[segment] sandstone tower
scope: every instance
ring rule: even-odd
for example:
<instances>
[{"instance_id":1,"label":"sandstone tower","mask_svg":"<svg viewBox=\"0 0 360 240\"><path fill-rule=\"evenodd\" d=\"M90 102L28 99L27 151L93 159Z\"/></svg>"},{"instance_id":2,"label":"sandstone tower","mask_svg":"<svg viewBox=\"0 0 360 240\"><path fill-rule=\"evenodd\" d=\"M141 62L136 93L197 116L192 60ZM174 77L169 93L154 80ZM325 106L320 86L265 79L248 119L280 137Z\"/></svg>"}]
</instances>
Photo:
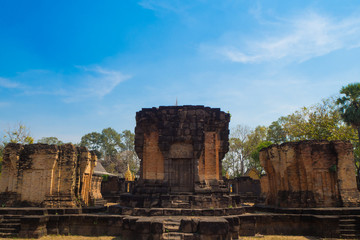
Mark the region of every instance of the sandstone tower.
<instances>
[{"instance_id":1,"label":"sandstone tower","mask_svg":"<svg viewBox=\"0 0 360 240\"><path fill-rule=\"evenodd\" d=\"M139 184L146 188L146 192L170 192L174 193L185 192L205 193L220 192L227 192L228 188L222 188L222 182L221 161L228 150L228 142L230 114L225 113L218 108L213 108L201 106L162 106L158 108L146 108L136 113L135 144L135 149L141 161L141 174Z\"/></svg>"}]
</instances>

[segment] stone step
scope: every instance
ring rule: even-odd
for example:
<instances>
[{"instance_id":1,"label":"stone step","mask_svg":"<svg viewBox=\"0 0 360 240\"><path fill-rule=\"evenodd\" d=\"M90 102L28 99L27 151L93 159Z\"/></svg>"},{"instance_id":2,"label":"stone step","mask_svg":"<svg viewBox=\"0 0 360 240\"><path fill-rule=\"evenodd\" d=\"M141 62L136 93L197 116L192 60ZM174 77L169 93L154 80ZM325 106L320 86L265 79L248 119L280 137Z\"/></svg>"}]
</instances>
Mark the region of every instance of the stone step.
<instances>
[{"instance_id":1,"label":"stone step","mask_svg":"<svg viewBox=\"0 0 360 240\"><path fill-rule=\"evenodd\" d=\"M0 232L0 238L15 238L19 235L16 233L4 233Z\"/></svg>"},{"instance_id":2,"label":"stone step","mask_svg":"<svg viewBox=\"0 0 360 240\"><path fill-rule=\"evenodd\" d=\"M181 204L173 204L172 203L171 208L177 208L190 209L191 207L191 205L189 204L183 203Z\"/></svg>"},{"instance_id":3,"label":"stone step","mask_svg":"<svg viewBox=\"0 0 360 240\"><path fill-rule=\"evenodd\" d=\"M0 227L0 233L18 233L19 232L19 228L4 228Z\"/></svg>"},{"instance_id":4,"label":"stone step","mask_svg":"<svg viewBox=\"0 0 360 240\"><path fill-rule=\"evenodd\" d=\"M94 203L95 206L105 206L107 203L107 201L103 199L98 199L100 200L95 200Z\"/></svg>"},{"instance_id":5,"label":"stone step","mask_svg":"<svg viewBox=\"0 0 360 240\"><path fill-rule=\"evenodd\" d=\"M356 229L357 225L356 227L356 224L352 224L346 223L348 224L339 224L340 231L342 229Z\"/></svg>"},{"instance_id":6,"label":"stone step","mask_svg":"<svg viewBox=\"0 0 360 240\"><path fill-rule=\"evenodd\" d=\"M356 234L340 234L340 238L345 239L359 239L360 235Z\"/></svg>"},{"instance_id":7,"label":"stone step","mask_svg":"<svg viewBox=\"0 0 360 240\"><path fill-rule=\"evenodd\" d=\"M4 215L1 223L0 224L0 237L5 238L12 238L17 237L18 234L20 230L21 225L19 216L15 215Z\"/></svg>"},{"instance_id":8,"label":"stone step","mask_svg":"<svg viewBox=\"0 0 360 240\"><path fill-rule=\"evenodd\" d=\"M165 224L164 225L165 231L174 232L180 231L179 230L180 225Z\"/></svg>"},{"instance_id":9,"label":"stone step","mask_svg":"<svg viewBox=\"0 0 360 240\"><path fill-rule=\"evenodd\" d=\"M6 222L7 223L20 223L21 222L20 218L4 218L2 222L2 223Z\"/></svg>"},{"instance_id":10,"label":"stone step","mask_svg":"<svg viewBox=\"0 0 360 240\"><path fill-rule=\"evenodd\" d=\"M180 227L180 221L165 221L163 224L165 231L166 232L178 232Z\"/></svg>"},{"instance_id":11,"label":"stone step","mask_svg":"<svg viewBox=\"0 0 360 240\"><path fill-rule=\"evenodd\" d=\"M163 239L166 240L181 240L182 238L182 234L180 233L164 233L163 235Z\"/></svg>"},{"instance_id":12,"label":"stone step","mask_svg":"<svg viewBox=\"0 0 360 240\"><path fill-rule=\"evenodd\" d=\"M176 232L172 232L170 233L163 233L162 239L167 240L191 240L195 239L193 233L188 233Z\"/></svg>"},{"instance_id":13,"label":"stone step","mask_svg":"<svg viewBox=\"0 0 360 240\"><path fill-rule=\"evenodd\" d=\"M355 229L340 229L340 234L356 234L357 232L357 230Z\"/></svg>"},{"instance_id":14,"label":"stone step","mask_svg":"<svg viewBox=\"0 0 360 240\"><path fill-rule=\"evenodd\" d=\"M0 228L19 228L21 224L19 223L0 223Z\"/></svg>"},{"instance_id":15,"label":"stone step","mask_svg":"<svg viewBox=\"0 0 360 240\"><path fill-rule=\"evenodd\" d=\"M341 223L351 223L349 222L353 223L356 223L356 219L352 218L340 218L339 221Z\"/></svg>"},{"instance_id":16,"label":"stone step","mask_svg":"<svg viewBox=\"0 0 360 240\"><path fill-rule=\"evenodd\" d=\"M15 218L11 219L3 219L1 223L19 223L22 221L18 218Z\"/></svg>"}]
</instances>

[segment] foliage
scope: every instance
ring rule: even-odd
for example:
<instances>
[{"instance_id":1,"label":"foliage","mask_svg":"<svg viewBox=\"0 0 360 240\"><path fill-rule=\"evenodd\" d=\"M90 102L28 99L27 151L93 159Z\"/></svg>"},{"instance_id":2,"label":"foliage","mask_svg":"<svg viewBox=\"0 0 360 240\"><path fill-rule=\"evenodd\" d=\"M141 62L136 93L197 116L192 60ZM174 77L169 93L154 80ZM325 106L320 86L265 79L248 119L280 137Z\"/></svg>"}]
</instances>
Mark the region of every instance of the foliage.
<instances>
[{"instance_id":1,"label":"foliage","mask_svg":"<svg viewBox=\"0 0 360 240\"><path fill-rule=\"evenodd\" d=\"M270 132L267 139L275 143L279 143L289 141L312 140L352 140L356 137L354 130L343 122L338 110L334 99L325 99L319 104L309 107L304 107L285 117L281 117L271 125L275 133Z\"/></svg>"},{"instance_id":2,"label":"foliage","mask_svg":"<svg viewBox=\"0 0 360 240\"><path fill-rule=\"evenodd\" d=\"M0 172L2 168L3 155L3 152L6 145L6 144L11 143L32 144L34 141L33 137L31 137L30 131L26 126L21 123L17 123L16 125L12 127L8 127L8 128L4 130L4 133L2 138L0 141Z\"/></svg>"},{"instance_id":3,"label":"foliage","mask_svg":"<svg viewBox=\"0 0 360 240\"><path fill-rule=\"evenodd\" d=\"M102 175L102 180L103 182L107 182L109 178L109 175L104 175L106 174Z\"/></svg>"},{"instance_id":4,"label":"foliage","mask_svg":"<svg viewBox=\"0 0 360 240\"><path fill-rule=\"evenodd\" d=\"M259 151L264 147L266 147L273 143L279 144L290 141L313 140L351 140L355 147L354 152L357 160L356 165L359 172L360 163L359 158L360 154L359 141L355 141L357 137L356 133L352 127L344 123L341 112L337 106L338 101L333 98L325 99L320 103L309 107L304 107L294 113L284 116L273 122L267 127L259 126L254 129L244 126L239 125L234 129L232 129L229 142L229 151L226 155L223 161L223 167L232 177L243 175L248 168L256 168L260 173L262 170L259 159ZM357 98L360 104L360 89ZM354 100L354 95L350 98ZM346 104L350 107L350 102Z\"/></svg>"},{"instance_id":5,"label":"foliage","mask_svg":"<svg viewBox=\"0 0 360 240\"><path fill-rule=\"evenodd\" d=\"M282 126L282 119L279 119L279 120L272 122L270 126L268 128L267 137L267 141L272 142L276 144L279 144L286 141L286 133Z\"/></svg>"},{"instance_id":6,"label":"foliage","mask_svg":"<svg viewBox=\"0 0 360 240\"><path fill-rule=\"evenodd\" d=\"M32 144L34 141L33 137L31 137L30 130L24 125L20 123L19 123L13 127L9 127L8 129L4 130L5 133L2 141L5 146L8 143L15 143L28 144Z\"/></svg>"},{"instance_id":7,"label":"foliage","mask_svg":"<svg viewBox=\"0 0 360 240\"><path fill-rule=\"evenodd\" d=\"M346 123L354 127L355 128L359 128L360 126L360 83L354 83L346 86L341 89L340 93L346 95L339 98L338 98L336 103L340 106L339 108L340 114L344 121Z\"/></svg>"},{"instance_id":8,"label":"foliage","mask_svg":"<svg viewBox=\"0 0 360 240\"><path fill-rule=\"evenodd\" d=\"M88 149L95 151L98 157L98 159L102 160L102 164L107 171L113 173L124 173L127 169L127 165L128 163L132 172L137 172L139 168L139 160L134 150L134 135L131 131L125 130L121 133L119 133L115 130L111 128L107 128L103 129L101 133L94 132L87 134L82 137L80 145L88 147Z\"/></svg>"},{"instance_id":9,"label":"foliage","mask_svg":"<svg viewBox=\"0 0 360 240\"><path fill-rule=\"evenodd\" d=\"M254 130L247 126L239 125L232 129L229 141L229 151L226 155L223 161L223 167L227 173L228 172L231 177L241 176L245 174L246 169L255 165L252 163L251 154L255 149L259 142L265 140L266 136L267 128L262 126L258 126Z\"/></svg>"},{"instance_id":10,"label":"foliage","mask_svg":"<svg viewBox=\"0 0 360 240\"><path fill-rule=\"evenodd\" d=\"M64 143L56 137L44 137L37 141L37 143L39 143L54 145L63 145Z\"/></svg>"},{"instance_id":11,"label":"foliage","mask_svg":"<svg viewBox=\"0 0 360 240\"><path fill-rule=\"evenodd\" d=\"M341 88L340 93L345 96L338 98L336 102L339 107L339 111L340 115L344 121L346 123L356 129L358 134L357 141L354 141L353 143L355 147L354 156L355 154L355 164L357 171L357 175L359 176L358 181L359 179L358 185L360 185L360 83L355 83L347 85Z\"/></svg>"},{"instance_id":12,"label":"foliage","mask_svg":"<svg viewBox=\"0 0 360 240\"><path fill-rule=\"evenodd\" d=\"M261 174L263 170L263 169L261 166L259 156L259 152L264 148L268 147L274 143L270 141L262 141L260 142L259 142L255 149L251 154L251 161L249 161L248 169L249 168L254 168Z\"/></svg>"}]
</instances>

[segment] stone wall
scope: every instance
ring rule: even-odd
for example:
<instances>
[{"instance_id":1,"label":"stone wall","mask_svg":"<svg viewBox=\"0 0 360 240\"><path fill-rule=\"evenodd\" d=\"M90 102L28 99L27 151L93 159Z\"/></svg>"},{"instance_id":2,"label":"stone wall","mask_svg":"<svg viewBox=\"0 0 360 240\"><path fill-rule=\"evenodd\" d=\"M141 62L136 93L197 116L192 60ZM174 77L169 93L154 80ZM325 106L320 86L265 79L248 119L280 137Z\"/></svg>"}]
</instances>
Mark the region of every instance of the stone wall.
<instances>
[{"instance_id":1,"label":"stone wall","mask_svg":"<svg viewBox=\"0 0 360 240\"><path fill-rule=\"evenodd\" d=\"M360 195L357 188L353 152L353 147L350 142L338 141L302 141L300 142L291 142L278 145L272 145L260 152L260 161L267 174L268 190L262 189L266 194L266 204L284 207L324 207L347 206L358 206L360 202Z\"/></svg>"},{"instance_id":2,"label":"stone wall","mask_svg":"<svg viewBox=\"0 0 360 240\"><path fill-rule=\"evenodd\" d=\"M81 205L89 205L91 201L90 196L93 171L97 160L96 156L93 152L89 152L85 147L76 147L70 144L59 146L55 145L39 144L22 145L10 143L4 149L3 167L0 182L0 199L4 205L23 205L53 207L73 207Z\"/></svg>"},{"instance_id":3,"label":"stone wall","mask_svg":"<svg viewBox=\"0 0 360 240\"><path fill-rule=\"evenodd\" d=\"M103 199L101 191L102 180L102 176L98 176L94 175L92 176L91 189L90 196L92 201L95 201L99 199Z\"/></svg>"},{"instance_id":4,"label":"stone wall","mask_svg":"<svg viewBox=\"0 0 360 240\"><path fill-rule=\"evenodd\" d=\"M237 177L233 179L229 179L228 181L232 186L232 192L233 194L237 194L241 196L249 199L253 198L254 200L260 197L261 190L260 185L260 181L252 178L248 176L243 176L241 177Z\"/></svg>"},{"instance_id":5,"label":"stone wall","mask_svg":"<svg viewBox=\"0 0 360 240\"><path fill-rule=\"evenodd\" d=\"M208 183L221 180L221 161L228 150L228 140L230 115L221 111L217 108L212 108L201 106L171 106L165 107L143 109L136 114L135 143L135 149L141 161L141 180L146 180L159 182L169 184L172 191L194 191L194 183Z\"/></svg>"}]
</instances>

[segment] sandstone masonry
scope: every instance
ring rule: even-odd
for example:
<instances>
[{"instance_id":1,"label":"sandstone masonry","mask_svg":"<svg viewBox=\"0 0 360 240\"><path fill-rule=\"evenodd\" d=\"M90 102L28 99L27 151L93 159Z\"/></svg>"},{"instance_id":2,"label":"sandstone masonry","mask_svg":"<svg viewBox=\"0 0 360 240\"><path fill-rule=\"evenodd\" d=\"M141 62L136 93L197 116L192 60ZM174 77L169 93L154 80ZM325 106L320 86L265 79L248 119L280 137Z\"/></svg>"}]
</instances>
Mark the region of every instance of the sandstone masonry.
<instances>
[{"instance_id":1,"label":"sandstone masonry","mask_svg":"<svg viewBox=\"0 0 360 240\"><path fill-rule=\"evenodd\" d=\"M205 190L216 189L210 185L216 185L222 179L221 172L221 161L228 150L228 140L230 115L222 111L218 108L213 108L201 106L174 106L144 109L136 113L135 144L135 149L141 161L141 180L147 181L151 181L167 185L170 192L200 192Z\"/></svg>"},{"instance_id":2,"label":"sandstone masonry","mask_svg":"<svg viewBox=\"0 0 360 240\"><path fill-rule=\"evenodd\" d=\"M95 154L89 151L84 147L76 147L70 144L59 146L55 145L39 144L22 145L10 143L5 147L4 151L3 168L0 180L0 201L7 206L15 206L19 205L51 207L74 207L82 205L86 206L90 205L95 198L101 198L99 179L93 179L93 172L97 159Z\"/></svg>"},{"instance_id":3,"label":"sandstone masonry","mask_svg":"<svg viewBox=\"0 0 360 240\"><path fill-rule=\"evenodd\" d=\"M351 142L337 141L303 141L299 142L292 142L279 145L272 145L260 152L260 161L267 174L261 183L268 185L268 189L266 193L266 204L284 207L314 207L359 206L360 202L360 194L357 188L354 163L353 148Z\"/></svg>"}]
</instances>

